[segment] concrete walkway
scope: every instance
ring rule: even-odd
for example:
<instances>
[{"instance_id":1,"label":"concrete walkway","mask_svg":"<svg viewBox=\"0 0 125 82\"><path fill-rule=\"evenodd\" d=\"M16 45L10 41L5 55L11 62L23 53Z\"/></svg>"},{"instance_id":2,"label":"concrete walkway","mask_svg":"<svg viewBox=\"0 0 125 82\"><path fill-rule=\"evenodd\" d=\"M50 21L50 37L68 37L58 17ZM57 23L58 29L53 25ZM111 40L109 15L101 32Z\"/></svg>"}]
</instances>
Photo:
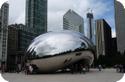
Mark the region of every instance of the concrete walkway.
<instances>
[{"instance_id":1,"label":"concrete walkway","mask_svg":"<svg viewBox=\"0 0 125 82\"><path fill-rule=\"evenodd\" d=\"M6 73L2 75L6 80L9 80L9 82L115 82L119 80L123 77L123 73L116 73L116 70L114 69L105 69L100 72L100 71L97 70L99 69L91 69L89 73L83 74L75 73L77 74L65 73L49 74L44 74L30 75L26 75L22 73L17 74L15 73Z\"/></svg>"}]
</instances>

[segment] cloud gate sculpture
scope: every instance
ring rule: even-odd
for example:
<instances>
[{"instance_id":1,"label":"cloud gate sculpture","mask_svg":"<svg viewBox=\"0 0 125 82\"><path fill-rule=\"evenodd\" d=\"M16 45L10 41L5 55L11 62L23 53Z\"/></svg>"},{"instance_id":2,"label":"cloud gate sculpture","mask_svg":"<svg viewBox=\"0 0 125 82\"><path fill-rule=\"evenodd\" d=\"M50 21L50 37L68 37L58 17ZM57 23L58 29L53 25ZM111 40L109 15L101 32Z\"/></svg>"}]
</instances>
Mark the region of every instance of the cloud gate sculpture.
<instances>
[{"instance_id":1,"label":"cloud gate sculpture","mask_svg":"<svg viewBox=\"0 0 125 82\"><path fill-rule=\"evenodd\" d=\"M94 59L94 54L92 52L92 48L93 46L91 42L82 34L78 32L69 31L67 30L68 31L54 32L49 32L41 35L35 38L30 45L27 50L26 55L28 61L29 59L29 63L37 66L38 68L41 72L45 72L56 71L74 63L78 63L76 62L84 60L84 62L82 63L86 64L91 65Z\"/></svg>"}]
</instances>

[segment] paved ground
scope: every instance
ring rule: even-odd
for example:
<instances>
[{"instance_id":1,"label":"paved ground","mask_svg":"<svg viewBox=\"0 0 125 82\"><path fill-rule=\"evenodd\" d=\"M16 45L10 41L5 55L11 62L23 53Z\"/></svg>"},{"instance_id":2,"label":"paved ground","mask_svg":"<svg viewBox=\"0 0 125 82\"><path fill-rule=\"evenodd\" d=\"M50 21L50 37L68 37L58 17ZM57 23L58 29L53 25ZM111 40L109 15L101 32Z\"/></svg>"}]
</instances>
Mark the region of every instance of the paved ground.
<instances>
[{"instance_id":1,"label":"paved ground","mask_svg":"<svg viewBox=\"0 0 125 82\"><path fill-rule=\"evenodd\" d=\"M90 72L85 74L81 74L77 73L77 74L66 73L50 74L46 74L30 75L26 75L22 73L18 74L14 73L6 73L2 75L6 80L9 80L9 82L115 82L119 80L123 77L123 74L121 73L117 73L116 74L115 69L106 69L100 72L96 69L91 69L91 71Z\"/></svg>"}]
</instances>

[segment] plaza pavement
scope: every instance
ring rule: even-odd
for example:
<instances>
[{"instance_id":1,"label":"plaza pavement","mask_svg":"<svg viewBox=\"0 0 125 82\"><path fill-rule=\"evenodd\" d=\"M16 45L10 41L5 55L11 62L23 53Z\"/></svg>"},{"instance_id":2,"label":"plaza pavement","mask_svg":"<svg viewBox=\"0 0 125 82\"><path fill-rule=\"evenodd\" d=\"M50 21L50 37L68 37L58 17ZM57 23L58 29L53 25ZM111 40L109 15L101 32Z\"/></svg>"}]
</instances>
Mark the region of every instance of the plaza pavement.
<instances>
[{"instance_id":1,"label":"plaza pavement","mask_svg":"<svg viewBox=\"0 0 125 82\"><path fill-rule=\"evenodd\" d=\"M14 73L6 73L2 74L3 77L10 82L115 82L119 80L123 77L123 73L116 73L116 70L114 69L105 69L101 71L98 71L98 69L91 69L90 72L89 72L85 74L76 73L74 74L68 73L64 73L48 74L42 74L30 75L26 75L23 73L18 73L20 74Z\"/></svg>"}]
</instances>

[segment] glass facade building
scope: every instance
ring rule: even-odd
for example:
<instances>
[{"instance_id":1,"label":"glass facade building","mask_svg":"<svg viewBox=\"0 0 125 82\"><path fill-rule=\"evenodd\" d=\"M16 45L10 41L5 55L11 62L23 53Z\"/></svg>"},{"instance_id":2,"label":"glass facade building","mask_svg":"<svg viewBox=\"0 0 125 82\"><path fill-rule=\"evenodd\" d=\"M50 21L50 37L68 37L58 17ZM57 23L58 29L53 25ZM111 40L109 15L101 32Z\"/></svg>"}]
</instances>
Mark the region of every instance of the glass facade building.
<instances>
[{"instance_id":1,"label":"glass facade building","mask_svg":"<svg viewBox=\"0 0 125 82\"><path fill-rule=\"evenodd\" d=\"M108 24L104 19L100 19L96 20L96 43L97 57L99 57L101 55L110 55L111 53L111 49L112 51L111 46L111 28Z\"/></svg>"},{"instance_id":2,"label":"glass facade building","mask_svg":"<svg viewBox=\"0 0 125 82\"><path fill-rule=\"evenodd\" d=\"M26 0L26 29L31 31L37 34L38 35L42 34L43 33L47 32L47 0Z\"/></svg>"},{"instance_id":3,"label":"glass facade building","mask_svg":"<svg viewBox=\"0 0 125 82\"><path fill-rule=\"evenodd\" d=\"M119 52L124 53L125 49L125 9L122 3L117 0L114 1L115 11L115 23L116 29L117 43L117 48Z\"/></svg>"},{"instance_id":4,"label":"glass facade building","mask_svg":"<svg viewBox=\"0 0 125 82\"><path fill-rule=\"evenodd\" d=\"M25 52L27 48L31 42L32 40L36 35L35 35L32 33L25 30L25 28L26 26L22 24L11 24L13 25L9 25L8 28L8 38L7 43L8 41L7 52L7 70L10 71L15 70L16 65L20 63L22 66L24 62L24 58Z\"/></svg>"},{"instance_id":5,"label":"glass facade building","mask_svg":"<svg viewBox=\"0 0 125 82\"><path fill-rule=\"evenodd\" d=\"M0 61L5 62L7 58L7 43L8 31L6 30L8 30L7 26L8 28L8 20L9 8L9 4L6 2L4 3L3 4L0 11L1 15L0 20L1 24L0 31Z\"/></svg>"},{"instance_id":6,"label":"glass facade building","mask_svg":"<svg viewBox=\"0 0 125 82\"><path fill-rule=\"evenodd\" d=\"M66 11L66 13L63 17L63 29L66 30L72 30L78 32L84 33L84 21L82 17L72 10L70 8L70 11L69 9L67 13Z\"/></svg>"}]
</instances>

